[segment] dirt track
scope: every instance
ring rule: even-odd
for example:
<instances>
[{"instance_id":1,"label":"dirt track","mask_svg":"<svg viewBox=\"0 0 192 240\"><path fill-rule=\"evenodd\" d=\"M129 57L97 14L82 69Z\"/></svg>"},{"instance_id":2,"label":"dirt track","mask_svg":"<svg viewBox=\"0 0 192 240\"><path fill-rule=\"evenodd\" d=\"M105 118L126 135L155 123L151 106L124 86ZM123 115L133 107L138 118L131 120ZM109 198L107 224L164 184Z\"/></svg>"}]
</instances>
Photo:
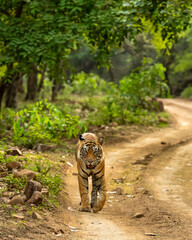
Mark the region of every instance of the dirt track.
<instances>
[{"instance_id":1,"label":"dirt track","mask_svg":"<svg viewBox=\"0 0 192 240\"><path fill-rule=\"evenodd\" d=\"M109 191L108 196L108 200L103 210L99 214L77 212L80 200L78 190L75 161L71 161L74 165L65 179L67 183L67 191L69 194L68 206L70 210L66 212L64 220L68 225L76 227L73 232L69 235L68 239L114 239L141 240L145 239L180 240L192 240L192 205L191 201L192 193L192 140L192 105L190 101L170 100L164 100L166 111L170 112L173 117L173 124L170 128L143 135L130 143L130 136L127 136L127 142L115 143L109 146L105 145L106 159L106 173ZM119 188L124 191L122 195L114 194L114 189Z\"/></svg>"},{"instance_id":2,"label":"dirt track","mask_svg":"<svg viewBox=\"0 0 192 240\"><path fill-rule=\"evenodd\" d=\"M64 182L64 186L60 196L60 208L49 211L45 209L39 212L43 219L33 219L25 207L21 207L15 210L9 205L0 210L0 240L27 240L31 239L42 240L54 240L58 239L73 240L117 240L156 240L192 240L192 204L191 200L192 196L192 102L181 100L170 99L168 100L163 100L165 108L172 116L172 125L168 128L157 131L153 131L149 128L140 128L132 127L122 128L120 126L118 132L109 132L104 148L106 155L106 177L108 188L108 199L102 211L96 214L79 212L78 209L80 200L78 186L76 165L74 157L67 159L69 164L62 164L63 168L62 174ZM15 211L24 215L25 219L23 220L13 218L12 215Z\"/></svg>"}]
</instances>

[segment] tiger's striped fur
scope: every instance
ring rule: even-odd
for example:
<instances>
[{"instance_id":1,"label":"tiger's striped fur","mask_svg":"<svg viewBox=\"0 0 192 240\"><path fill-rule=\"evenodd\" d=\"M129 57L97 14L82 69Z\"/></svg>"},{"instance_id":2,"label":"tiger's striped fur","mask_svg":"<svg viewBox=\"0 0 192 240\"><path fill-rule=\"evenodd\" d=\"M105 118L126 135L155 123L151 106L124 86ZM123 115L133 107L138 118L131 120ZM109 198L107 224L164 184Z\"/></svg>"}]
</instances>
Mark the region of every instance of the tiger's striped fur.
<instances>
[{"instance_id":1,"label":"tiger's striped fur","mask_svg":"<svg viewBox=\"0 0 192 240\"><path fill-rule=\"evenodd\" d=\"M102 146L103 141L103 137L98 139L96 135L92 133L83 133L79 138L77 145L75 154L77 163L78 176L79 188L81 199L81 206L79 210L89 212L93 207L93 212L97 212L101 210L105 204L106 198L106 193L105 170L105 157ZM91 200L91 204L89 203L88 188L89 186L88 179L92 175L92 185ZM98 192L99 194L99 199L98 196Z\"/></svg>"}]
</instances>

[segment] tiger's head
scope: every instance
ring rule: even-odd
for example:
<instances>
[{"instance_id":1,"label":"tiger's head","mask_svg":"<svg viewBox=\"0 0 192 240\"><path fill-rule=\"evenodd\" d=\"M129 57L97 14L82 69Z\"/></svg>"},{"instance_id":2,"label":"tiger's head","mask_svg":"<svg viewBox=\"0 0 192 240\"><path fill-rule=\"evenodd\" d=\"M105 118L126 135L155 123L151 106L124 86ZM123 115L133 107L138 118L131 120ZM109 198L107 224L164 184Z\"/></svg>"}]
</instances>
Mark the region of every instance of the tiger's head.
<instances>
[{"instance_id":1,"label":"tiger's head","mask_svg":"<svg viewBox=\"0 0 192 240\"><path fill-rule=\"evenodd\" d=\"M97 136L95 134L91 133L85 133L81 135L80 134L79 139L81 144L80 151L80 157L82 161L86 164L86 168L89 169L93 169L99 164L101 159L103 155L103 151L101 146L103 143L103 137L97 138Z\"/></svg>"}]
</instances>

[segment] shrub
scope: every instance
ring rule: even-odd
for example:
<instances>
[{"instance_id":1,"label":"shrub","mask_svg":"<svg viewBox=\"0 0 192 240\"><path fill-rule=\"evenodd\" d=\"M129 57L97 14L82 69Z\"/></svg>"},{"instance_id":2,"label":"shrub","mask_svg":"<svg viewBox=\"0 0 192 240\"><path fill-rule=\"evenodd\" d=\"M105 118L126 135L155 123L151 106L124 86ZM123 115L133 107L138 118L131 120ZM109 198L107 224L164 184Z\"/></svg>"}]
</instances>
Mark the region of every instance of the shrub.
<instances>
[{"instance_id":1,"label":"shrub","mask_svg":"<svg viewBox=\"0 0 192 240\"><path fill-rule=\"evenodd\" d=\"M53 200L56 199L61 187L62 182L61 177L60 170L56 168L56 165L52 162L49 160L42 159L41 161L40 159L37 161L33 161L33 163L31 167L27 167L34 171L40 173L38 174L37 175L37 179L44 187L48 188L49 192L49 198Z\"/></svg>"},{"instance_id":2,"label":"shrub","mask_svg":"<svg viewBox=\"0 0 192 240\"><path fill-rule=\"evenodd\" d=\"M192 86L190 86L186 88L182 91L181 96L186 99L192 99Z\"/></svg>"},{"instance_id":3,"label":"shrub","mask_svg":"<svg viewBox=\"0 0 192 240\"><path fill-rule=\"evenodd\" d=\"M41 101L34 104L30 105L25 109L21 110L16 113L16 118L13 125L14 130L13 137L13 141L18 145L23 145L31 148L35 144L39 142L51 142L58 141L61 137L65 136L69 138L76 135L80 132L84 132L86 129L83 123L80 122L78 116L71 116L68 114L64 114L60 111L52 104L45 101Z\"/></svg>"},{"instance_id":4,"label":"shrub","mask_svg":"<svg viewBox=\"0 0 192 240\"><path fill-rule=\"evenodd\" d=\"M109 83L99 77L99 76L92 73L88 74L82 72L73 76L72 89L73 87L73 93L81 94L85 94L89 96L92 96L93 94L98 95L102 93L103 92L107 91L108 87L109 87Z\"/></svg>"},{"instance_id":5,"label":"shrub","mask_svg":"<svg viewBox=\"0 0 192 240\"><path fill-rule=\"evenodd\" d=\"M165 81L165 77L164 73L165 69L162 64L158 63L156 64L152 64L152 60L150 59L144 59L143 61L143 65L140 67L135 69L128 77L124 77L120 82L120 84L119 89L122 97L126 97L129 102L129 106L130 105L134 108L142 107L142 108L146 109L149 105L151 99L157 97L164 97L168 95L169 95L169 88Z\"/></svg>"},{"instance_id":6,"label":"shrub","mask_svg":"<svg viewBox=\"0 0 192 240\"><path fill-rule=\"evenodd\" d=\"M4 182L7 183L8 190L11 189L15 189L16 192L23 189L27 182L27 177L17 178L12 175L14 174L10 174L5 177L3 179Z\"/></svg>"},{"instance_id":7,"label":"shrub","mask_svg":"<svg viewBox=\"0 0 192 240\"><path fill-rule=\"evenodd\" d=\"M14 122L15 112L11 109L10 110L9 108L5 110L4 108L0 113L0 134L3 134L6 130L10 130L12 127Z\"/></svg>"},{"instance_id":8,"label":"shrub","mask_svg":"<svg viewBox=\"0 0 192 240\"><path fill-rule=\"evenodd\" d=\"M61 175L59 174L52 175L51 173L46 173L48 174L40 174L37 176L37 180L44 186L48 188L50 193L51 197L56 197L58 194L60 190L62 182L61 177Z\"/></svg>"},{"instance_id":9,"label":"shrub","mask_svg":"<svg viewBox=\"0 0 192 240\"><path fill-rule=\"evenodd\" d=\"M110 86L106 96L101 104L97 105L97 111L95 111L95 119L92 112L91 114L92 119L91 123L97 125L106 123L116 121L121 124L129 123L144 124L152 124L158 122L158 117L152 113L153 117L150 117L149 111L157 110L156 102L151 100L156 97L163 97L169 94L169 88L166 83L164 73L165 69L162 64L152 64L151 59L144 59L142 67L138 68L132 72L130 76L124 78L120 81L119 86L112 84Z\"/></svg>"}]
</instances>

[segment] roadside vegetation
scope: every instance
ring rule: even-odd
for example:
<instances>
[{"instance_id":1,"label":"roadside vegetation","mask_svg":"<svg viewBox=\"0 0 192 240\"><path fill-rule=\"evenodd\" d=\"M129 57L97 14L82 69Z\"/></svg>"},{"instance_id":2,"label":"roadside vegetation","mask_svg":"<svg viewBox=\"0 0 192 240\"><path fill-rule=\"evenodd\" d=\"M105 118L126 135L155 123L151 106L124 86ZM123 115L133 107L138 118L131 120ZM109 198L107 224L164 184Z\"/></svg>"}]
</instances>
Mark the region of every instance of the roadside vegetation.
<instances>
[{"instance_id":1,"label":"roadside vegetation","mask_svg":"<svg viewBox=\"0 0 192 240\"><path fill-rule=\"evenodd\" d=\"M31 170L36 173L36 180L41 183L43 187L47 189L48 193L44 198L42 204L48 207L57 205L57 198L60 191L62 182L61 177L61 167L62 167L60 155L63 155L61 151L65 148L65 154L70 154L70 150L66 144L71 138L77 138L78 134L88 131L92 131L94 127L103 128L112 125L116 127L127 124L132 125L132 124L157 127L163 125L161 119L167 117L164 112L163 114L155 97L160 97L169 96L169 88L165 82L164 68L162 64L153 64L151 59L144 59L141 67L134 70L130 76L124 78L117 84L101 79L98 75L81 72L72 76L72 82L69 84L65 83L58 95L57 100L54 104L50 102L50 87L46 88L46 94L49 99L43 99L33 103L29 103L21 102L18 108L14 110L10 109L1 111L1 124L0 129L2 138L1 143L1 156L0 160L4 175L1 181L2 186L1 191L1 196L4 196L5 192L11 191L11 197L23 193L27 183L27 175L17 179L14 175L13 168L11 173L7 167L7 163L16 161L20 163L23 169ZM5 151L11 147L18 146L22 151L26 152L22 158L7 155ZM48 147L48 152L52 150L56 160L52 161L50 155L46 157L38 152L38 147L43 144ZM50 80L46 79L44 85ZM31 149L28 153L26 149ZM64 163L68 162L65 159Z\"/></svg>"},{"instance_id":2,"label":"roadside vegetation","mask_svg":"<svg viewBox=\"0 0 192 240\"><path fill-rule=\"evenodd\" d=\"M127 124L135 124L159 126L159 120L161 109L159 109L159 102L155 99L158 97L166 97L170 96L168 84L167 86L164 73L165 69L162 64L153 64L151 59L144 59L142 66L136 69L128 76L119 81L118 85L114 83L105 81L95 74L86 74L82 72L72 76L72 84L65 83L58 96L58 100L54 104L45 99L43 99L32 104L21 103L19 109L13 110L9 109L1 112L1 125L0 127L1 133L5 140L11 141L18 146L32 148L38 143L48 143L53 142L58 143L64 138L68 138L75 137L79 134L94 126L108 125L115 121L118 125ZM47 89L47 96L49 89ZM7 130L9 133L7 136Z\"/></svg>"}]
</instances>

